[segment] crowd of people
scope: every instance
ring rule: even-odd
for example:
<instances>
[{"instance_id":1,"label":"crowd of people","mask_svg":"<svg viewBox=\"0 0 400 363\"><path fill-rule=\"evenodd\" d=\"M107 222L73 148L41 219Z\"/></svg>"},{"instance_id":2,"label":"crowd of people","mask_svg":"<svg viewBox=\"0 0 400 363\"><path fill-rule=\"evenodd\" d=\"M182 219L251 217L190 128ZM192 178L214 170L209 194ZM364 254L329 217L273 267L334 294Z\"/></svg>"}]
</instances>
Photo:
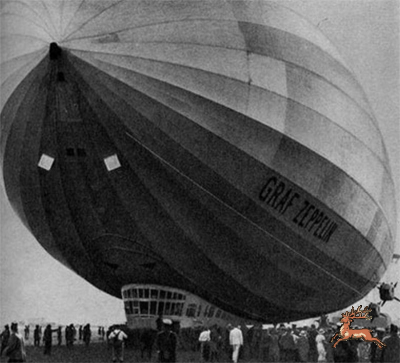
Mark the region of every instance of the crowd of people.
<instances>
[{"instance_id":1,"label":"crowd of people","mask_svg":"<svg viewBox=\"0 0 400 363\"><path fill-rule=\"evenodd\" d=\"M44 347L43 351L44 355L51 355L52 347L55 340L58 346L62 345L63 339L63 327L60 326L53 329L51 325L47 324L45 328L40 325L36 325L33 331L33 345L36 347ZM90 324L82 325L77 330L73 323L64 328L65 343L67 347L72 347L77 340L82 341L87 347L91 340L92 333ZM1 334L1 354L5 351L10 337L12 335L12 331L7 324ZM30 340L30 326L26 325L24 328L24 335L23 340L21 334L21 339L24 345L28 341ZM104 339L105 333L104 327L99 327L99 333L100 339ZM14 326L18 330L18 323L12 323L12 327Z\"/></svg>"},{"instance_id":2,"label":"crowd of people","mask_svg":"<svg viewBox=\"0 0 400 363\"><path fill-rule=\"evenodd\" d=\"M141 358L146 353L146 360L151 362L153 346L157 351L157 362L176 362L177 356L177 351L191 350L198 353L199 362L225 362L230 361L234 363L249 361L260 362L366 362L374 363L393 362L400 362L400 339L397 326L391 325L389 330L377 329L377 337L387 346L381 350L373 343L364 342L360 340L353 340L341 341L336 348L332 347L331 339L340 328L329 326L317 329L315 325L303 327L281 325L265 329L260 325L249 327L229 324L225 327L217 326L185 329L181 329L169 319L159 318L157 322L157 330L127 331L126 326L122 327L118 325L111 326L105 333L104 327L98 327L99 340L106 340L111 352L113 362L123 362L125 345L134 335L141 352ZM7 355L10 362L24 362L26 358L25 341L29 339L29 329L24 329L24 337L18 331L18 323L12 323L11 330L7 324L1 334L1 355ZM62 345L62 327L53 329L51 325L47 325L42 333L42 326L36 325L33 334L34 346L39 347L43 343L44 355L50 355L54 336L57 337L57 344ZM65 327L65 339L67 348L72 348L76 340L88 346L91 340L92 332L90 324L76 328L72 323Z\"/></svg>"},{"instance_id":3,"label":"crowd of people","mask_svg":"<svg viewBox=\"0 0 400 363\"><path fill-rule=\"evenodd\" d=\"M400 339L397 326L391 325L390 330L378 329L377 335L387 346L381 350L373 343L364 342L360 340L349 340L340 342L336 348L332 347L332 338L339 328L329 327L317 329L315 325L308 327L287 326L283 325L263 330L262 325L249 328L237 326L233 327L228 325L225 331L215 327L203 329L198 338L200 346L200 361L205 362L217 362L222 353L230 357L233 363L238 362L238 358L243 361L272 362L368 362L372 363L391 362L400 362Z\"/></svg>"}]
</instances>

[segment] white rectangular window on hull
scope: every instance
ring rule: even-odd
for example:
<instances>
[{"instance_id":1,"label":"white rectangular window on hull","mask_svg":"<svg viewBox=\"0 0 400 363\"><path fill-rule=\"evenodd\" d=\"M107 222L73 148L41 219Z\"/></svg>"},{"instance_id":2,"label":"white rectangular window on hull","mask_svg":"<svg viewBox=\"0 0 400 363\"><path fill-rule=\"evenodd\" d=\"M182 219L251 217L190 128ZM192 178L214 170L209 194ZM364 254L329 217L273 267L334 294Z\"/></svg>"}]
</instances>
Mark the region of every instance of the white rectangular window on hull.
<instances>
[{"instance_id":1,"label":"white rectangular window on hull","mask_svg":"<svg viewBox=\"0 0 400 363\"><path fill-rule=\"evenodd\" d=\"M121 167L120 161L119 160L116 154L114 154L104 159L104 162L106 166L108 171L111 171Z\"/></svg>"},{"instance_id":2,"label":"white rectangular window on hull","mask_svg":"<svg viewBox=\"0 0 400 363\"><path fill-rule=\"evenodd\" d=\"M54 158L48 155L44 154L43 153L39 161L38 166L48 171L50 170L54 162Z\"/></svg>"}]
</instances>

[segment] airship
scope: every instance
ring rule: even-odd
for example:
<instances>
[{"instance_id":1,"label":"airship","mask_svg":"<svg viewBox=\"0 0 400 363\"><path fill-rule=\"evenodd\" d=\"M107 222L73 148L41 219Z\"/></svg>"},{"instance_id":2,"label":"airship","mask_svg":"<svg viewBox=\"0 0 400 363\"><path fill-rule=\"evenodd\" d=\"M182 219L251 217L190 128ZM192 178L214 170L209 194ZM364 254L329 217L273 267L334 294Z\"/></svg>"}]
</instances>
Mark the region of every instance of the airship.
<instances>
[{"instance_id":1,"label":"airship","mask_svg":"<svg viewBox=\"0 0 400 363\"><path fill-rule=\"evenodd\" d=\"M145 1L106 0L40 1L1 1L2 36L1 73L1 164L5 192L18 217L50 255L104 292L123 299L129 320L165 315L196 318L238 318L262 322L294 321L339 310L359 300L378 284L393 256L396 219L393 183L387 153L378 123L361 85L336 49L318 29L296 13L274 2L245 0Z\"/></svg>"}]
</instances>

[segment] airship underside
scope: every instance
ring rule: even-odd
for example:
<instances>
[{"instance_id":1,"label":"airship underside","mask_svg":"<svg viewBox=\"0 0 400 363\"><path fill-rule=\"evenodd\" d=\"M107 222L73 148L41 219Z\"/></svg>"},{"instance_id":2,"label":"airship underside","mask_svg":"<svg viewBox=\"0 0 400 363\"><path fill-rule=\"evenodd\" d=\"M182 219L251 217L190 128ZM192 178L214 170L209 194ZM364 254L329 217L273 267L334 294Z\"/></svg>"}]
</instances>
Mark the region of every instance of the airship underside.
<instances>
[{"instance_id":1,"label":"airship underside","mask_svg":"<svg viewBox=\"0 0 400 363\"><path fill-rule=\"evenodd\" d=\"M393 251L395 212L393 186L384 145L375 119L361 87L328 42L301 30L310 26L286 9L267 3L243 1L225 1L215 13L212 2L144 2L140 20L130 1L114 6L146 25L123 28L124 15L118 24L107 23L107 9L94 21L74 20L79 26L72 36L35 53L31 69L12 87L12 77L1 81L9 95L1 112L3 173L7 195L20 218L49 253L100 289L120 298L122 287L134 283L162 285L191 292L237 316L263 321L295 320L330 312L349 305L367 294L378 282L389 262ZM168 16L168 5L173 6L172 21L162 21L156 16ZM293 19L300 22L300 28L293 27Z\"/></svg>"}]
</instances>

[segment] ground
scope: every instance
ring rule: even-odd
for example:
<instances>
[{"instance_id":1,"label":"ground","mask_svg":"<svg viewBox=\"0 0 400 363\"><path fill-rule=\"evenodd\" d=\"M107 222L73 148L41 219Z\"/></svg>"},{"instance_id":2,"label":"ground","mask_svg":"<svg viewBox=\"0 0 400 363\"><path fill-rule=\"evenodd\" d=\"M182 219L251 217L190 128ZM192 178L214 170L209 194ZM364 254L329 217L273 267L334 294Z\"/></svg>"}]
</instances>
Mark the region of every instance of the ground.
<instances>
[{"instance_id":1,"label":"ground","mask_svg":"<svg viewBox=\"0 0 400 363\"><path fill-rule=\"evenodd\" d=\"M43 355L43 347L26 346L27 358L27 362L32 363L44 363L48 362L57 363L112 363L112 353L105 343L93 343L87 347L81 344L72 346L74 348L68 348L64 345L60 346L53 346L51 356ZM141 359L139 349L126 348L124 356L125 356L124 362L128 363L133 362L150 362L147 358ZM177 362L199 362L199 352L193 352L177 351ZM153 352L153 356L151 362L157 362L155 350ZM1 356L0 363L7 362L7 357ZM221 362L229 362L228 358L221 360Z\"/></svg>"}]
</instances>

